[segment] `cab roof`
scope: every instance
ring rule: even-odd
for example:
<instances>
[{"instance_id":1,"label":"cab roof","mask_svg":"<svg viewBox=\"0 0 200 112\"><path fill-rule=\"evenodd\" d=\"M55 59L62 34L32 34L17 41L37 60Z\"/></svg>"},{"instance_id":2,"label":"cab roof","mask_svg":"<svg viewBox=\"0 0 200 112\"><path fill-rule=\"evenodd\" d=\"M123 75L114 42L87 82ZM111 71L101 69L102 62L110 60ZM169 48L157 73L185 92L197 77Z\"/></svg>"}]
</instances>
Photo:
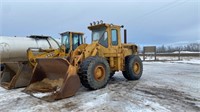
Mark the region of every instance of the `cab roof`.
<instances>
[{"instance_id":1,"label":"cab roof","mask_svg":"<svg viewBox=\"0 0 200 112\"><path fill-rule=\"evenodd\" d=\"M75 34L84 35L84 33L80 32L67 31L59 34L62 35L71 33Z\"/></svg>"},{"instance_id":2,"label":"cab roof","mask_svg":"<svg viewBox=\"0 0 200 112\"><path fill-rule=\"evenodd\" d=\"M110 27L120 27L122 26L110 24L104 23L101 24L94 25L88 26L89 31L90 30L99 29L103 27L107 27L105 28Z\"/></svg>"}]
</instances>

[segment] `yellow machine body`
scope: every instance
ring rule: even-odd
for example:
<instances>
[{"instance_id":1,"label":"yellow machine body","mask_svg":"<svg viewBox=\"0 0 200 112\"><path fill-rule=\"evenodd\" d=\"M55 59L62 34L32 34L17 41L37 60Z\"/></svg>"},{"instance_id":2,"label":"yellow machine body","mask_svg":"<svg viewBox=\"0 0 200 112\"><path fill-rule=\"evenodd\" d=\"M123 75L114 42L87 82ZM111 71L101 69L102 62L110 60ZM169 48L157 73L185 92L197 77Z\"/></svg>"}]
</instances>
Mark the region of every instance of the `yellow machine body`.
<instances>
[{"instance_id":1,"label":"yellow machine body","mask_svg":"<svg viewBox=\"0 0 200 112\"><path fill-rule=\"evenodd\" d=\"M121 26L103 23L103 24L94 25L88 27L92 32L92 44L83 44L78 46L74 51L70 51L66 57L60 58L37 58L36 61L37 63L34 69L30 85L24 91L36 97L38 96L33 94L41 93L46 94L46 92L51 92L45 96L40 98L48 101L52 101L72 96L77 92L81 82L84 86L90 89L98 89L106 86L110 73L114 73L116 71L122 71L126 72L126 63L125 57L133 55L137 55L138 52L136 44L127 44L121 42L121 37L120 32ZM142 71L142 67L141 62L134 62L134 60L130 67L131 71L135 71L136 75L138 75L137 79L139 79L141 75ZM51 81L56 82L62 81L61 85L55 84L53 87L48 85L50 84L44 81L47 80ZM126 75L127 78L131 79L132 78ZM41 84L44 86L37 86Z\"/></svg>"}]
</instances>

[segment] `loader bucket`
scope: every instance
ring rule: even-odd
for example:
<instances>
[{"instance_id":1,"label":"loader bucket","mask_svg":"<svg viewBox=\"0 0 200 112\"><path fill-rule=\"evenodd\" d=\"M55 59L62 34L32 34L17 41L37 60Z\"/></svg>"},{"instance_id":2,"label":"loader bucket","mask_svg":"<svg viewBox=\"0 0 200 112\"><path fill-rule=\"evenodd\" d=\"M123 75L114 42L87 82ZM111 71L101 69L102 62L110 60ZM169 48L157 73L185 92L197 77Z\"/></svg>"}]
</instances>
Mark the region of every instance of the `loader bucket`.
<instances>
[{"instance_id":1,"label":"loader bucket","mask_svg":"<svg viewBox=\"0 0 200 112\"><path fill-rule=\"evenodd\" d=\"M25 88L24 92L25 92L35 97L48 101L52 101L69 97L73 96L78 90L80 86L80 80L78 75L77 74L76 67L72 66L66 59L60 58L53 58L49 59L41 58L36 60L37 63L33 71L33 72L30 84L29 86Z\"/></svg>"},{"instance_id":2,"label":"loader bucket","mask_svg":"<svg viewBox=\"0 0 200 112\"><path fill-rule=\"evenodd\" d=\"M30 64L27 63L29 62L12 62L8 63L5 63L4 65L4 69L1 74L0 77L0 84L3 88L7 89L11 89L23 87L28 86L28 85L30 81L33 68Z\"/></svg>"}]
</instances>

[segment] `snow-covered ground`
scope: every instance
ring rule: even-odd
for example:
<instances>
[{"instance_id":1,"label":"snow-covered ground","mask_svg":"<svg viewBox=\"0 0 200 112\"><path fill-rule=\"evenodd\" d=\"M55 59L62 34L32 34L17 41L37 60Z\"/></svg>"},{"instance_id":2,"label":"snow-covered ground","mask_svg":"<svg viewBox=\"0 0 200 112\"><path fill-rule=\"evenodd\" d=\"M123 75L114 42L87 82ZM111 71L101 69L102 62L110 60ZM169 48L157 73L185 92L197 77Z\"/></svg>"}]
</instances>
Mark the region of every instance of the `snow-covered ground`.
<instances>
[{"instance_id":1,"label":"snow-covered ground","mask_svg":"<svg viewBox=\"0 0 200 112\"><path fill-rule=\"evenodd\" d=\"M180 61L151 62L143 62L144 68L143 75L140 80L136 81L126 81L120 71L116 73L105 88L99 90L93 91L81 87L77 94L73 97L65 99L60 100L55 102L47 102L33 97L25 93L21 92L24 88L17 89L11 90L6 90L0 87L0 111L3 112L52 112L83 111L87 112L100 111L110 112L114 111L121 112L172 112L176 111L179 112L199 112L200 110L200 59L196 58L197 59L192 59Z\"/></svg>"},{"instance_id":2,"label":"snow-covered ground","mask_svg":"<svg viewBox=\"0 0 200 112\"><path fill-rule=\"evenodd\" d=\"M200 63L200 58L198 59L186 59L179 61L175 61L173 62L182 63L191 64L195 64L199 65Z\"/></svg>"},{"instance_id":3,"label":"snow-covered ground","mask_svg":"<svg viewBox=\"0 0 200 112\"><path fill-rule=\"evenodd\" d=\"M158 61L177 61L184 62L195 63L199 63L200 59L200 57L185 57L181 56L179 61L179 57L177 56L157 56L156 59ZM150 60L155 60L155 57L152 55L148 55L150 56L146 56L145 59L145 60L149 61L148 60L152 61ZM144 57L140 56L141 59L144 59L142 58Z\"/></svg>"},{"instance_id":4,"label":"snow-covered ground","mask_svg":"<svg viewBox=\"0 0 200 112\"><path fill-rule=\"evenodd\" d=\"M180 51L181 54L182 53L186 53L190 54L195 53L200 53L198 52L185 51ZM172 53L178 54L180 52L178 51L176 51Z\"/></svg>"}]
</instances>

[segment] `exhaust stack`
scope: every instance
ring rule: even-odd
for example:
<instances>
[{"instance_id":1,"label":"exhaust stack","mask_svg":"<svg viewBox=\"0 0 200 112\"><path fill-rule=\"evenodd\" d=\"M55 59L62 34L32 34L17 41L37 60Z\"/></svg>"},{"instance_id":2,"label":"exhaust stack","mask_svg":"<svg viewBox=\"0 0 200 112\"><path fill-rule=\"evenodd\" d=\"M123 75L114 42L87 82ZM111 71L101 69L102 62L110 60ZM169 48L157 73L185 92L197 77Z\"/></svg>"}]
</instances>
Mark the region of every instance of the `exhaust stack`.
<instances>
[{"instance_id":1,"label":"exhaust stack","mask_svg":"<svg viewBox=\"0 0 200 112\"><path fill-rule=\"evenodd\" d=\"M126 45L127 41L127 31L128 30L124 29L124 42Z\"/></svg>"}]
</instances>

